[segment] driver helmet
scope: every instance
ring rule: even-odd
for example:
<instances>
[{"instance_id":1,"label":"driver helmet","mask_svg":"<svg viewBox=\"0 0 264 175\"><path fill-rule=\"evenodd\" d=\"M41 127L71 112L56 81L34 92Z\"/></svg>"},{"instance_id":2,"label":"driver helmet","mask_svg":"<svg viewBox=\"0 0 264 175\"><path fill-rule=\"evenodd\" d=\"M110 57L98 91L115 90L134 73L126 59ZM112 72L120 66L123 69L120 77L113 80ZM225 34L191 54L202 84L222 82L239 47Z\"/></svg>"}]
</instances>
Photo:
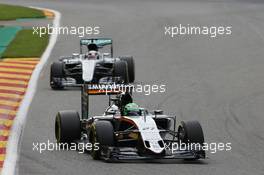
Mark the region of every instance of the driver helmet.
<instances>
[{"instance_id":1,"label":"driver helmet","mask_svg":"<svg viewBox=\"0 0 264 175\"><path fill-rule=\"evenodd\" d=\"M87 56L88 61L89 60L93 60L98 59L99 56L97 51L91 50L93 51L89 51L86 56Z\"/></svg>"},{"instance_id":2,"label":"driver helmet","mask_svg":"<svg viewBox=\"0 0 264 175\"><path fill-rule=\"evenodd\" d=\"M127 116L138 116L140 111L140 110L139 106L135 103L127 103L129 104L125 105L124 110L124 115Z\"/></svg>"},{"instance_id":3,"label":"driver helmet","mask_svg":"<svg viewBox=\"0 0 264 175\"><path fill-rule=\"evenodd\" d=\"M112 105L110 109L109 107L109 111L114 112L115 110L115 112L119 110L118 106L114 105Z\"/></svg>"}]
</instances>

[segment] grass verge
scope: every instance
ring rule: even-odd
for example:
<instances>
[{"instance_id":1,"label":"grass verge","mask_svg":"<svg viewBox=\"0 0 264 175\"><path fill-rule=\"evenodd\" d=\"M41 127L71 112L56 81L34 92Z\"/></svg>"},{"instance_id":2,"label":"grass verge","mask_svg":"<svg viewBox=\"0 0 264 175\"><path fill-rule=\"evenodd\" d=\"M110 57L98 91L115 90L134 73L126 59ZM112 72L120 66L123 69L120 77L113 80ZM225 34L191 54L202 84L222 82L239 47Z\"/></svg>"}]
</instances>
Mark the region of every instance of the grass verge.
<instances>
[{"instance_id":1,"label":"grass verge","mask_svg":"<svg viewBox=\"0 0 264 175\"><path fill-rule=\"evenodd\" d=\"M26 7L10 5L2 4L0 4L0 20L14 20L20 18L43 18L45 17L44 13L40 10L35 9Z\"/></svg>"},{"instance_id":2,"label":"grass verge","mask_svg":"<svg viewBox=\"0 0 264 175\"><path fill-rule=\"evenodd\" d=\"M25 29L18 32L15 38L8 46L4 52L2 56L2 58L11 58L30 57L41 57L41 56L45 49L48 43L49 39L49 35L47 34L40 37L38 35L34 35L32 29Z\"/></svg>"}]
</instances>

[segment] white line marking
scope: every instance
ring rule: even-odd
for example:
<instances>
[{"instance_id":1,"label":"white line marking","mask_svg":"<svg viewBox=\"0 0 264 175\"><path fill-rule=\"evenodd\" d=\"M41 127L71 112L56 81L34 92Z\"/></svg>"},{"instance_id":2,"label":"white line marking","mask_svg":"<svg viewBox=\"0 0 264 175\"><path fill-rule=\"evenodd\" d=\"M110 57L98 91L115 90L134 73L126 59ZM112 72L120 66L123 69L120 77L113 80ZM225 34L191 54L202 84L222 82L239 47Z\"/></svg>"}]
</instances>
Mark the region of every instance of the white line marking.
<instances>
[{"instance_id":1,"label":"white line marking","mask_svg":"<svg viewBox=\"0 0 264 175\"><path fill-rule=\"evenodd\" d=\"M14 122L11 131L11 135L10 135L8 140L6 156L3 167L2 171L2 175L12 175L17 174L17 168L16 166L20 149L21 140L25 122L26 122L26 119L29 108L33 98L36 91L38 79L40 75L41 71L45 65L56 42L58 36L55 31L55 34L52 34L50 38L49 43L39 62L34 70L30 80L29 83L26 93L19 108L17 115L14 120ZM53 21L53 25L54 27L58 27L60 26L60 22L61 14L57 11L49 9L45 9L54 13L55 17ZM41 10L45 10L43 8L33 7Z\"/></svg>"}]
</instances>

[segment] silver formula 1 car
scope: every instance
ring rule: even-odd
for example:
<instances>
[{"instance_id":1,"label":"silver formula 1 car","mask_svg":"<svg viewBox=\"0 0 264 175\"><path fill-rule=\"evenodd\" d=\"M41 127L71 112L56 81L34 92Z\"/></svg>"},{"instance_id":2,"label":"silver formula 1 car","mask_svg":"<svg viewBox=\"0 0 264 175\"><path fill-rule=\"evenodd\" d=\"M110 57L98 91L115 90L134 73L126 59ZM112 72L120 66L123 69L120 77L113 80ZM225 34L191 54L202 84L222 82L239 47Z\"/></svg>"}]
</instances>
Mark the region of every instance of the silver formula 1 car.
<instances>
[{"instance_id":1,"label":"silver formula 1 car","mask_svg":"<svg viewBox=\"0 0 264 175\"><path fill-rule=\"evenodd\" d=\"M52 63L50 70L50 85L52 89L63 89L64 87L75 86L79 86L83 84L83 80L85 79L89 82L100 84L101 78L105 79L107 77L113 79L119 78L123 83L132 83L135 79L135 75L134 60L132 56L125 56L114 58L113 55L113 43L112 39L106 38L93 38L89 39L80 39L80 53L76 55L76 53L71 56L62 57L57 61Z\"/></svg>"},{"instance_id":2,"label":"silver formula 1 car","mask_svg":"<svg viewBox=\"0 0 264 175\"><path fill-rule=\"evenodd\" d=\"M164 114L161 110L156 110L152 113L134 103L132 97L128 90L126 93L111 89L108 93L113 95L109 97L109 106L102 115L94 116L89 116L89 95L103 94L106 91L97 90L91 85L84 84L82 91L82 113L81 118L77 111L62 111L58 112L55 122L55 134L58 143L68 143L77 142L90 143L93 145L90 153L93 159L102 159L108 161L135 160L164 159L175 159L196 160L205 158L205 151L201 149L204 142L204 137L202 128L198 121L182 122L176 130L176 117L172 117ZM191 147L185 145L196 145Z\"/></svg>"}]
</instances>

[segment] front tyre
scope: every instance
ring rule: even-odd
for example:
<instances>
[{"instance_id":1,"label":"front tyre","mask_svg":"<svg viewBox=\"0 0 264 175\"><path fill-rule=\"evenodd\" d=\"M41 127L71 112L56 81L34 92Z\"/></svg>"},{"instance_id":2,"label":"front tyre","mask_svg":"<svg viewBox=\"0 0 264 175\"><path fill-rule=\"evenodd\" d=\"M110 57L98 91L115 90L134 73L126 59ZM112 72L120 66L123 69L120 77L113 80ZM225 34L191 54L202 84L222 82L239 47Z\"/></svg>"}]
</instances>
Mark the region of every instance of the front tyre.
<instances>
[{"instance_id":1,"label":"front tyre","mask_svg":"<svg viewBox=\"0 0 264 175\"><path fill-rule=\"evenodd\" d=\"M53 63L52 63L50 71L50 87L55 90L59 90L64 88L63 83L62 85L62 80L64 77L64 66L63 62L55 62Z\"/></svg>"},{"instance_id":2,"label":"front tyre","mask_svg":"<svg viewBox=\"0 0 264 175\"><path fill-rule=\"evenodd\" d=\"M90 141L92 144L93 145L91 153L92 158L96 160L100 159L102 148L108 146L114 146L114 131L112 123L109 121L101 121L99 120L94 123L91 129L90 140ZM98 146L95 146L96 145Z\"/></svg>"},{"instance_id":3,"label":"front tyre","mask_svg":"<svg viewBox=\"0 0 264 175\"><path fill-rule=\"evenodd\" d=\"M205 151L201 149L204 144L204 136L202 128L199 122L197 121L192 121L184 122L182 121L180 126L178 128L178 141L187 144L194 144L199 146L197 150L196 146L195 149L199 155L197 158L191 159L185 159L188 160L196 160L202 157L205 157Z\"/></svg>"},{"instance_id":4,"label":"front tyre","mask_svg":"<svg viewBox=\"0 0 264 175\"><path fill-rule=\"evenodd\" d=\"M55 136L58 143L70 143L79 139L80 139L81 133L81 125L80 118L78 112L72 110L68 110L66 111L62 111L58 112L58 113L55 120Z\"/></svg>"}]
</instances>

